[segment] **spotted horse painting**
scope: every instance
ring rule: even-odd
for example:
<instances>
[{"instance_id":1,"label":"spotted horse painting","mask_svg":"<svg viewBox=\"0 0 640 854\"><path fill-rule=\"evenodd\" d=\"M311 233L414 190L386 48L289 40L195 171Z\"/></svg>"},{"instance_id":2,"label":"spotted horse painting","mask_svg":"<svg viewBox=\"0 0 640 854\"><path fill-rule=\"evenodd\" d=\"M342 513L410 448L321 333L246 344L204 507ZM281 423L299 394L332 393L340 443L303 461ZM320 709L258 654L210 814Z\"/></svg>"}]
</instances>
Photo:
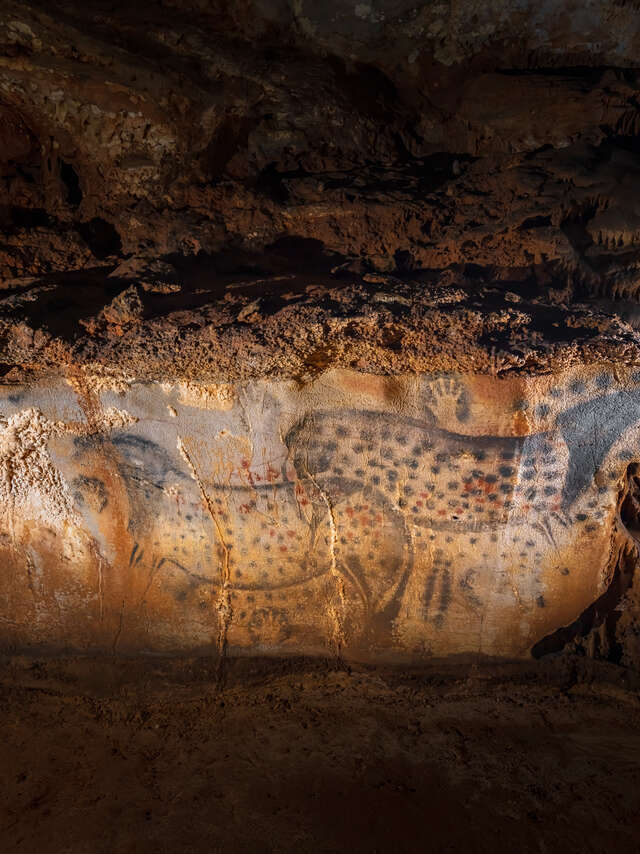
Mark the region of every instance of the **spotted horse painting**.
<instances>
[{"instance_id":1,"label":"spotted horse painting","mask_svg":"<svg viewBox=\"0 0 640 854\"><path fill-rule=\"evenodd\" d=\"M418 662L426 657L470 654L525 658L542 639L572 622L611 585L620 538L628 535L619 515L628 467L640 458L640 375L581 367L579 372L537 376L437 375L376 376L349 370L328 370L311 383L261 381L235 386L130 382L125 388L101 388L90 409L75 383L4 389L1 398L2 561L6 569L0 577L0 631L4 645L145 651L204 651L221 655L337 655L356 659Z\"/></svg>"}]
</instances>

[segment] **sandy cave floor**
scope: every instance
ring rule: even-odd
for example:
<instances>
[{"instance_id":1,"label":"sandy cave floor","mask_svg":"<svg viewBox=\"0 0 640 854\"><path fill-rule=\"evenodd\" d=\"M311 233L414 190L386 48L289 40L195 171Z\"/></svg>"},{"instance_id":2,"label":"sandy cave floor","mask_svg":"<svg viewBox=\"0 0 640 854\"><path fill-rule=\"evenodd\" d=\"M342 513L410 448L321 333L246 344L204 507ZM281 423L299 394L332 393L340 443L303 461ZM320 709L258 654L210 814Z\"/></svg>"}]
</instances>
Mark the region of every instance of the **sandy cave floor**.
<instances>
[{"instance_id":1,"label":"sandy cave floor","mask_svg":"<svg viewBox=\"0 0 640 854\"><path fill-rule=\"evenodd\" d=\"M528 667L486 666L433 668L413 673L358 667L344 668L322 661L271 662L247 660L230 663L222 688L208 659L36 658L13 656L0 661L0 850L7 852L240 852L588 851L640 852L640 695L629 674L617 667L567 659Z\"/></svg>"}]
</instances>

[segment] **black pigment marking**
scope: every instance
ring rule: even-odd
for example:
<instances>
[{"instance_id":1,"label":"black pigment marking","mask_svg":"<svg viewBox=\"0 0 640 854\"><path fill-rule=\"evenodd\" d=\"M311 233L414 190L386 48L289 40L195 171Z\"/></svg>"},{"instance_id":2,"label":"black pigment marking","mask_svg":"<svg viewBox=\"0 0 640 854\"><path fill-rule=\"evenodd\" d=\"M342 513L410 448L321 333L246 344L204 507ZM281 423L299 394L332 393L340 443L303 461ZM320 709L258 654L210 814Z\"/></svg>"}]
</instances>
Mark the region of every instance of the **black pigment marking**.
<instances>
[{"instance_id":1,"label":"black pigment marking","mask_svg":"<svg viewBox=\"0 0 640 854\"><path fill-rule=\"evenodd\" d=\"M104 482L98 478L79 475L72 482L73 492L75 502L81 506L85 506L93 498L98 513L102 513L108 503L108 494Z\"/></svg>"},{"instance_id":2,"label":"black pigment marking","mask_svg":"<svg viewBox=\"0 0 640 854\"><path fill-rule=\"evenodd\" d=\"M446 614L449 608L451 601L451 574L448 569L445 569L443 573L441 586L439 606L441 614Z\"/></svg>"},{"instance_id":3,"label":"black pigment marking","mask_svg":"<svg viewBox=\"0 0 640 854\"><path fill-rule=\"evenodd\" d=\"M434 565L434 567L430 575L427 580L423 596L423 613L426 620L429 608L429 607L434 595L437 578L440 570L439 567Z\"/></svg>"},{"instance_id":4,"label":"black pigment marking","mask_svg":"<svg viewBox=\"0 0 640 854\"><path fill-rule=\"evenodd\" d=\"M155 442L133 434L120 434L112 437L111 442L117 449L123 457L125 464L136 472L143 472L145 477L156 484L164 485L168 478L177 478L183 480L189 480L186 474L176 466L175 461L166 450Z\"/></svg>"},{"instance_id":5,"label":"black pigment marking","mask_svg":"<svg viewBox=\"0 0 640 854\"><path fill-rule=\"evenodd\" d=\"M580 403L557 416L557 421L569 450L568 468L563 489L563 507L566 511L584 490L591 485L595 472L600 469L611 448L625 431L640 420L640 390L616 392Z\"/></svg>"},{"instance_id":6,"label":"black pigment marking","mask_svg":"<svg viewBox=\"0 0 640 854\"><path fill-rule=\"evenodd\" d=\"M618 606L633 583L638 561L638 542L636 538L639 527L638 511L640 491L640 464L632 463L627 470L620 493L620 521L629 536L627 544L620 552L610 583L606 591L584 610L572 624L562 627L543 638L533 646L531 653L534 658L539 658L545 655L562 651L568 644L574 642L578 643L596 628L604 625L604 632L608 645L608 650L595 649L596 657L602 657L619 664L622 656L622 649L616 638L616 626L621 614ZM562 575L570 575L570 570L564 566L560 571ZM595 644L599 646L600 638L596 635L593 639Z\"/></svg>"}]
</instances>

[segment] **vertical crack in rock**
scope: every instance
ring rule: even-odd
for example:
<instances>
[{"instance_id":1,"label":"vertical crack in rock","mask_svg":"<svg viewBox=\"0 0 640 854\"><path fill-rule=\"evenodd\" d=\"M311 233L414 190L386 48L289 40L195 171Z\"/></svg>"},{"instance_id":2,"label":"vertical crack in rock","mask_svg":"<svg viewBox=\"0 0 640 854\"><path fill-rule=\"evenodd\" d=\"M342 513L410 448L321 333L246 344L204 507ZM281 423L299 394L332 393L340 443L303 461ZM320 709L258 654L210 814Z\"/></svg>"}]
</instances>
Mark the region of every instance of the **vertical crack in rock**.
<instances>
[{"instance_id":1,"label":"vertical crack in rock","mask_svg":"<svg viewBox=\"0 0 640 854\"><path fill-rule=\"evenodd\" d=\"M210 516L217 535L222 553L222 558L220 568L220 576L221 590L217 606L220 622L217 644L220 657L219 668L219 675L222 680L224 673L224 662L226 657L228 632L233 616L233 608L231 600L231 592L230 551L224 535L223 528L206 489L198 473L194 462L182 439L179 435L177 441L178 450L188 466L192 476L197 484L204 503Z\"/></svg>"},{"instance_id":2,"label":"vertical crack in rock","mask_svg":"<svg viewBox=\"0 0 640 854\"><path fill-rule=\"evenodd\" d=\"M341 660L345 642L345 630L346 596L344 579L338 567L336 551L338 547L338 532L333 505L329 496L319 485L316 480L306 467L305 471L307 475L319 494L327 509L330 531L330 540L329 544L330 556L330 573L335 580L340 604L340 614L332 601L329 607L329 612L334 626L333 641L337 658Z\"/></svg>"},{"instance_id":3,"label":"vertical crack in rock","mask_svg":"<svg viewBox=\"0 0 640 854\"><path fill-rule=\"evenodd\" d=\"M113 641L112 648L112 653L115 655L118 649L118 645L123 631L124 625L125 603L124 598L121 603L119 614L118 623L115 636Z\"/></svg>"}]
</instances>

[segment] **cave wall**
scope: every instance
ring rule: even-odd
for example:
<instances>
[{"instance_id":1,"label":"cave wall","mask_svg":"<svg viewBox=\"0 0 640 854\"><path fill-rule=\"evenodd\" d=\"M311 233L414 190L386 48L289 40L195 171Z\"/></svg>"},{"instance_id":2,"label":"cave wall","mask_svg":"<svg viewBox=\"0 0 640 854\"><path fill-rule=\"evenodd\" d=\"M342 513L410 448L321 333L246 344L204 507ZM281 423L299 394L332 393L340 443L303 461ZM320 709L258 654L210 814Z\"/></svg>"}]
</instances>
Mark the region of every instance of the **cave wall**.
<instances>
[{"instance_id":1,"label":"cave wall","mask_svg":"<svg viewBox=\"0 0 640 854\"><path fill-rule=\"evenodd\" d=\"M75 381L4 389L2 396L2 578L0 582L3 644L129 651L207 651L214 654L316 654L415 663L432 656L463 654L524 658L542 638L575 621L611 584L624 535L619 523L619 506L628 466L640 458L640 372L575 369L553 376L504 379L454 374L379 376L332 369L311 383L257 381L248 384L130 383L126 388L97 384L90 407Z\"/></svg>"},{"instance_id":2,"label":"cave wall","mask_svg":"<svg viewBox=\"0 0 640 854\"><path fill-rule=\"evenodd\" d=\"M570 648L628 663L640 660L636 533L639 374L640 162L640 29L637 3L491 0L432 3L287 0L150 0L132 5L105 0L0 0L0 461L2 465L0 643L136 651L326 654L408 662L451 653L519 657Z\"/></svg>"}]
</instances>

